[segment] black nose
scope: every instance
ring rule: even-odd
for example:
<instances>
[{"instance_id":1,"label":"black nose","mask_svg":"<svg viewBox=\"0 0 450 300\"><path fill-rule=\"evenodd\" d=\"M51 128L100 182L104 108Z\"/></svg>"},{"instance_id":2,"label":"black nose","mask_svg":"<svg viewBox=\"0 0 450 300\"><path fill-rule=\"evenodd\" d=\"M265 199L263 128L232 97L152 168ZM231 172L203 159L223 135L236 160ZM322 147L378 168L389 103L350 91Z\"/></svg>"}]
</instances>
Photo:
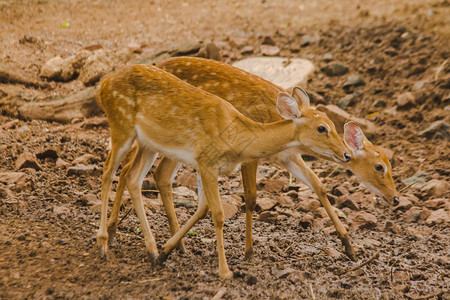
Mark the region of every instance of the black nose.
<instances>
[{"instance_id":1,"label":"black nose","mask_svg":"<svg viewBox=\"0 0 450 300\"><path fill-rule=\"evenodd\" d=\"M344 153L344 157L347 162L351 160L352 156L352 155L348 153Z\"/></svg>"},{"instance_id":2,"label":"black nose","mask_svg":"<svg viewBox=\"0 0 450 300\"><path fill-rule=\"evenodd\" d=\"M399 198L398 197L394 197L393 200L393 206L397 206L399 203Z\"/></svg>"}]
</instances>

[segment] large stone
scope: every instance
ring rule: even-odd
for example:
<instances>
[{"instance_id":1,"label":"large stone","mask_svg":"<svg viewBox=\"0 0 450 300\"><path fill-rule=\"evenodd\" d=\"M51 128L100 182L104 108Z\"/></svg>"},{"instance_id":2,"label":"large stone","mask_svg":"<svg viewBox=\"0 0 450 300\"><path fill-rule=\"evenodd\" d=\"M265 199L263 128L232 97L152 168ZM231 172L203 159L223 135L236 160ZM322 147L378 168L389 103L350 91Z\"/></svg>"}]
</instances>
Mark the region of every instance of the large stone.
<instances>
[{"instance_id":1,"label":"large stone","mask_svg":"<svg viewBox=\"0 0 450 300\"><path fill-rule=\"evenodd\" d=\"M111 70L112 68L110 65L109 61L104 50L100 49L101 50L94 51L92 55L88 57L84 65L80 70L79 80L86 86L92 85L99 81L101 77Z\"/></svg>"},{"instance_id":2,"label":"large stone","mask_svg":"<svg viewBox=\"0 0 450 300\"><path fill-rule=\"evenodd\" d=\"M338 76L343 75L348 72L348 68L346 65L339 63L331 63L321 69L326 75L331 76Z\"/></svg>"},{"instance_id":3,"label":"large stone","mask_svg":"<svg viewBox=\"0 0 450 300\"><path fill-rule=\"evenodd\" d=\"M274 211L265 211L261 213L258 218L258 221L261 221L269 223L274 223L277 221L278 217L278 212Z\"/></svg>"},{"instance_id":4,"label":"large stone","mask_svg":"<svg viewBox=\"0 0 450 300\"><path fill-rule=\"evenodd\" d=\"M408 92L400 94L397 98L397 106L399 110L406 110L412 108L415 104L415 98L413 94L409 92Z\"/></svg>"},{"instance_id":5,"label":"large stone","mask_svg":"<svg viewBox=\"0 0 450 300\"><path fill-rule=\"evenodd\" d=\"M242 201L240 197L235 195L224 195L220 198L222 199L222 204L224 212L224 217L225 219L229 219L235 217L239 210Z\"/></svg>"},{"instance_id":6,"label":"large stone","mask_svg":"<svg viewBox=\"0 0 450 300\"><path fill-rule=\"evenodd\" d=\"M315 210L321 206L321 202L315 199L304 199L306 200L301 200L298 205L298 209L299 209L304 212L314 211Z\"/></svg>"},{"instance_id":7,"label":"large stone","mask_svg":"<svg viewBox=\"0 0 450 300\"><path fill-rule=\"evenodd\" d=\"M427 195L435 197L440 197L448 193L449 193L450 188L450 184L448 182L441 180L433 179L428 182L422 187L422 191Z\"/></svg>"},{"instance_id":8,"label":"large stone","mask_svg":"<svg viewBox=\"0 0 450 300\"><path fill-rule=\"evenodd\" d=\"M450 211L450 202L445 198L437 198L439 199L435 199L429 200L424 202L423 205L428 208L434 210L441 208L445 208L447 207Z\"/></svg>"},{"instance_id":9,"label":"large stone","mask_svg":"<svg viewBox=\"0 0 450 300\"><path fill-rule=\"evenodd\" d=\"M423 137L430 138L434 136L437 137L448 138L450 134L450 125L447 121L443 120L438 120L440 121L436 121L433 123L428 127L422 131L418 133L418 136Z\"/></svg>"},{"instance_id":10,"label":"large stone","mask_svg":"<svg viewBox=\"0 0 450 300\"><path fill-rule=\"evenodd\" d=\"M38 162L35 155L31 153L27 152L23 152L25 153L20 154L16 161L16 168L17 170L26 168L30 168L34 169L38 171L42 170L42 168Z\"/></svg>"},{"instance_id":11,"label":"large stone","mask_svg":"<svg viewBox=\"0 0 450 300\"><path fill-rule=\"evenodd\" d=\"M90 164L94 164L100 161L100 158L89 153L87 153L73 160L72 163L73 165L82 164L86 165Z\"/></svg>"},{"instance_id":12,"label":"large stone","mask_svg":"<svg viewBox=\"0 0 450 300\"><path fill-rule=\"evenodd\" d=\"M317 109L326 113L335 125L338 132L342 134L344 128L344 124L349 121L355 122L361 128L365 134L369 136L374 134L377 132L377 128L375 124L368 120L351 115L337 106L335 105L317 105Z\"/></svg>"},{"instance_id":13,"label":"large stone","mask_svg":"<svg viewBox=\"0 0 450 300\"><path fill-rule=\"evenodd\" d=\"M271 192L278 192L282 191L285 185L287 185L287 181L284 181L280 179L268 179L260 182L261 190Z\"/></svg>"},{"instance_id":14,"label":"large stone","mask_svg":"<svg viewBox=\"0 0 450 300\"><path fill-rule=\"evenodd\" d=\"M280 54L280 48L276 46L266 45L261 45L260 48L261 53L266 56L276 56Z\"/></svg>"},{"instance_id":15,"label":"large stone","mask_svg":"<svg viewBox=\"0 0 450 300\"><path fill-rule=\"evenodd\" d=\"M83 165L80 164L73 166L68 169L67 176L97 176L101 175L101 169L100 169L95 165Z\"/></svg>"},{"instance_id":16,"label":"large stone","mask_svg":"<svg viewBox=\"0 0 450 300\"><path fill-rule=\"evenodd\" d=\"M348 219L351 224L350 228L352 231L360 229L373 229L376 227L377 223L377 218L373 215L369 213L365 212L357 212L357 213L349 215Z\"/></svg>"},{"instance_id":17,"label":"large stone","mask_svg":"<svg viewBox=\"0 0 450 300\"><path fill-rule=\"evenodd\" d=\"M415 206L413 206L405 213L404 218L406 222L413 222L422 221L428 218L431 214L431 212L426 208L419 207Z\"/></svg>"},{"instance_id":18,"label":"large stone","mask_svg":"<svg viewBox=\"0 0 450 300\"><path fill-rule=\"evenodd\" d=\"M439 209L437 210L432 212L430 216L426 219L426 223L430 225L438 224L449 223L450 221L450 212L445 210L446 209Z\"/></svg>"},{"instance_id":19,"label":"large stone","mask_svg":"<svg viewBox=\"0 0 450 300\"><path fill-rule=\"evenodd\" d=\"M273 208L277 205L277 201L275 199L267 198L261 198L257 200L257 206L261 211L265 211L269 210Z\"/></svg>"},{"instance_id":20,"label":"large stone","mask_svg":"<svg viewBox=\"0 0 450 300\"><path fill-rule=\"evenodd\" d=\"M277 57L251 57L253 58L248 58L238 61L233 64L234 66L261 77L285 89L288 89L298 85L304 85L314 69L314 66L312 62L308 60L295 58L288 61L288 59Z\"/></svg>"},{"instance_id":21,"label":"large stone","mask_svg":"<svg viewBox=\"0 0 450 300\"><path fill-rule=\"evenodd\" d=\"M33 183L29 175L23 172L6 172L4 173L0 173L0 182L8 185L8 187L12 190L16 192L20 192L24 190L29 190L33 188Z\"/></svg>"},{"instance_id":22,"label":"large stone","mask_svg":"<svg viewBox=\"0 0 450 300\"><path fill-rule=\"evenodd\" d=\"M60 81L69 81L73 78L75 74L75 70L70 59L64 59L59 56L56 56L46 62L42 68L40 73L40 77L48 78L49 80Z\"/></svg>"},{"instance_id":23,"label":"large stone","mask_svg":"<svg viewBox=\"0 0 450 300\"><path fill-rule=\"evenodd\" d=\"M410 209L413 206L411 201L405 197L400 197L399 202L399 204L393 209L396 211L406 211Z\"/></svg>"}]
</instances>

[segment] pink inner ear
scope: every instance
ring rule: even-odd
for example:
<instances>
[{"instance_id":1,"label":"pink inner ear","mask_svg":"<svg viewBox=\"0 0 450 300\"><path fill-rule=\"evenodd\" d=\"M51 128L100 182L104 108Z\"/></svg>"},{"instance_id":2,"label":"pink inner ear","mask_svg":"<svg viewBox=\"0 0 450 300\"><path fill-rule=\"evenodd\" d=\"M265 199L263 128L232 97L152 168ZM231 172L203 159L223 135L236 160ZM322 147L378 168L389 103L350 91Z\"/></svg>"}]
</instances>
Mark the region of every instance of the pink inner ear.
<instances>
[{"instance_id":1,"label":"pink inner ear","mask_svg":"<svg viewBox=\"0 0 450 300\"><path fill-rule=\"evenodd\" d=\"M346 142L347 146L354 150L358 150L362 149L363 145L363 138L364 136L360 128L356 125L352 123L348 123L345 129L346 129L344 133L344 138Z\"/></svg>"},{"instance_id":2,"label":"pink inner ear","mask_svg":"<svg viewBox=\"0 0 450 300\"><path fill-rule=\"evenodd\" d=\"M280 94L278 104L277 102L278 109L280 113L283 117L293 119L298 117L298 109L296 101L289 96L285 94Z\"/></svg>"}]
</instances>

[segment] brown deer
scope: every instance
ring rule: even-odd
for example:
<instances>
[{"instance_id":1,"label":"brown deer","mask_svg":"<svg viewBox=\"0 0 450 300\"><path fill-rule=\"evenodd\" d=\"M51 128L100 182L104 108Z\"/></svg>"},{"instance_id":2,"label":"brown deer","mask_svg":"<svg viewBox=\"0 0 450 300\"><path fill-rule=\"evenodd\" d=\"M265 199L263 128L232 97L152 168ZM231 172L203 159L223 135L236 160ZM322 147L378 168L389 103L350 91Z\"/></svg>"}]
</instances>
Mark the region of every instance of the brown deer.
<instances>
[{"instance_id":1,"label":"brown deer","mask_svg":"<svg viewBox=\"0 0 450 300\"><path fill-rule=\"evenodd\" d=\"M167 72L152 66L135 65L126 67L106 78L97 93L97 100L106 113L110 127L111 137L111 150L105 162L102 180L101 198L102 202L100 226L97 236L97 242L103 254L108 252L107 212L109 195L115 171L136 140L137 149L133 161L124 175L127 187L143 231L146 248L153 262L158 254L155 241L146 218L141 196L141 187L144 177L151 167L157 154L160 153L171 160L184 162L196 168L199 176L199 208L186 225L192 226L210 210L216 232L219 261L219 274L221 278L231 278L232 274L228 267L224 250L223 231L224 217L218 189L218 174L226 174L232 171L242 163L273 155L284 150L295 147L308 147L322 155L332 157L339 161L348 161L351 157L347 148L339 137L333 124L326 115L307 106L307 95L300 91L300 102L283 92L278 93L276 108L282 119L271 123L258 123L246 117L227 101L189 84ZM163 251L161 259L167 255L167 251Z\"/></svg>"},{"instance_id":2,"label":"brown deer","mask_svg":"<svg viewBox=\"0 0 450 300\"><path fill-rule=\"evenodd\" d=\"M188 57L178 57L161 62L158 66L197 87L201 88L226 100L248 117L259 122L272 122L282 119L277 112L276 105L278 92L286 92L281 88L263 79L234 67L220 62L205 59ZM368 141L359 127L352 123L346 123L344 130L344 141L353 154L352 160L341 164L350 170L374 192L381 195L390 203L398 205L398 197L392 177L390 162L382 149L373 145ZM352 260L356 259L348 234L338 218L327 198L326 191L319 179L305 163L299 153L313 154L328 160L337 161L333 158L314 151L314 145L304 145L295 148L289 149L272 156L272 160L280 164L315 191L334 224L339 237L345 246L346 253ZM168 216L170 228L173 236L179 229L179 225L176 217L172 199L172 181L181 163L164 157L154 173L155 180ZM252 217L256 204L256 171L258 160L242 163L241 170L244 189L246 209L246 235L245 254L246 258L251 258L253 252L252 225ZM109 236L111 241L116 231L121 199L125 186L124 174L129 167L125 166L121 174L108 227ZM302 107L309 107L309 101L307 95L299 89L294 89L292 96L297 99ZM174 247L175 238L169 241L163 251L166 256ZM320 136L322 129L310 127L310 134ZM135 152L131 151L126 161L132 161ZM184 226L179 235L183 235L190 229ZM182 242L178 246L184 251ZM163 253L160 258L163 259Z\"/></svg>"}]
</instances>

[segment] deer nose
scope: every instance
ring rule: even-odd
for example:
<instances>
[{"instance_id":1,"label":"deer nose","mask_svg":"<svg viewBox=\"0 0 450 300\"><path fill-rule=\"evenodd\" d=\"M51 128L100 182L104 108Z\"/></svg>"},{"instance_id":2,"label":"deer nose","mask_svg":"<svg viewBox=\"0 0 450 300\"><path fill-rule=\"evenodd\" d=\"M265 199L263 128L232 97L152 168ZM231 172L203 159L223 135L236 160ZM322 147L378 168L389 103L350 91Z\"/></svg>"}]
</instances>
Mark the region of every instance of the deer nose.
<instances>
[{"instance_id":1,"label":"deer nose","mask_svg":"<svg viewBox=\"0 0 450 300\"><path fill-rule=\"evenodd\" d=\"M397 206L399 203L399 198L395 196L393 199L393 206Z\"/></svg>"},{"instance_id":2,"label":"deer nose","mask_svg":"<svg viewBox=\"0 0 450 300\"><path fill-rule=\"evenodd\" d=\"M344 153L344 157L346 161L347 162L351 160L352 156L352 155L348 153Z\"/></svg>"}]
</instances>

